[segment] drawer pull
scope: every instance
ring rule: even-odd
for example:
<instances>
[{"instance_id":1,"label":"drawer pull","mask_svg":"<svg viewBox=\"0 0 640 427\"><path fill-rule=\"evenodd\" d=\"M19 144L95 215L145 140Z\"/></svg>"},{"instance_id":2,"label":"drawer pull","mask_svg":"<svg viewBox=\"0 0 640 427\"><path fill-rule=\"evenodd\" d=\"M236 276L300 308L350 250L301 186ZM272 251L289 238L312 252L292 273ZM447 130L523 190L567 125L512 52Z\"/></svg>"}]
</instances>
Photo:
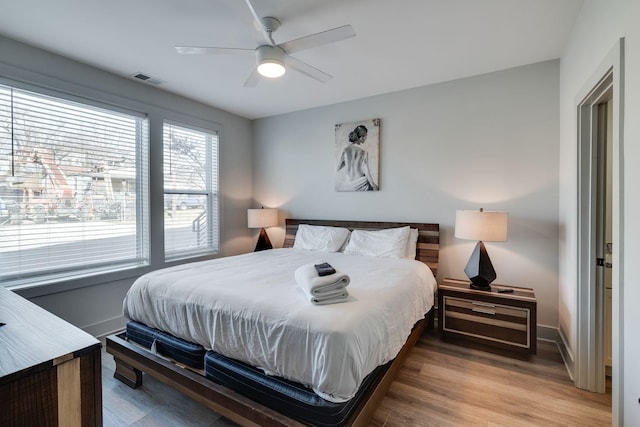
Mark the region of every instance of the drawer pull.
<instances>
[{"instance_id":1,"label":"drawer pull","mask_svg":"<svg viewBox=\"0 0 640 427\"><path fill-rule=\"evenodd\" d=\"M485 307L495 308L496 307L494 304L481 302L476 301L472 301L472 304L475 305Z\"/></svg>"},{"instance_id":2,"label":"drawer pull","mask_svg":"<svg viewBox=\"0 0 640 427\"><path fill-rule=\"evenodd\" d=\"M478 308L475 307L471 309L473 312L485 314L491 315L495 315L496 314L495 311L486 309Z\"/></svg>"}]
</instances>

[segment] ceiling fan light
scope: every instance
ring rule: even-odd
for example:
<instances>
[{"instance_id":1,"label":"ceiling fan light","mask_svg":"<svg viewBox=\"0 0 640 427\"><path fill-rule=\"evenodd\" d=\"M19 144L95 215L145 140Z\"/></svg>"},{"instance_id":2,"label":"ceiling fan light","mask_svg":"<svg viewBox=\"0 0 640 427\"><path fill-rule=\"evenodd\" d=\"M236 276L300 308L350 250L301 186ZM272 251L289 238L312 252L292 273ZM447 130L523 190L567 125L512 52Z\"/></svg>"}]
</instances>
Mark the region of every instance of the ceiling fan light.
<instances>
[{"instance_id":1,"label":"ceiling fan light","mask_svg":"<svg viewBox=\"0 0 640 427\"><path fill-rule=\"evenodd\" d=\"M259 47L257 50L258 62L257 71L263 76L270 78L276 78L284 75L286 70L284 66L284 51L277 46L264 45Z\"/></svg>"},{"instance_id":2,"label":"ceiling fan light","mask_svg":"<svg viewBox=\"0 0 640 427\"><path fill-rule=\"evenodd\" d=\"M281 76L285 74L285 67L280 63L270 60L266 60L258 65L257 69L260 74L265 77L272 78L276 78Z\"/></svg>"}]
</instances>

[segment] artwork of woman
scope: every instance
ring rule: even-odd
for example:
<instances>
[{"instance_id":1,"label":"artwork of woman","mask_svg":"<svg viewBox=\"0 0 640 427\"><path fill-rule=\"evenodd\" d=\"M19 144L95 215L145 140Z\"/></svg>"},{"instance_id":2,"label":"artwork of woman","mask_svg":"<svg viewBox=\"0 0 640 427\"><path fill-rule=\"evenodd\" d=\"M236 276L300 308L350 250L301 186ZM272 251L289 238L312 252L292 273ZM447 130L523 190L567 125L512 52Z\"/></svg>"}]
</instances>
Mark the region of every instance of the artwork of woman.
<instances>
[{"instance_id":1,"label":"artwork of woman","mask_svg":"<svg viewBox=\"0 0 640 427\"><path fill-rule=\"evenodd\" d=\"M367 139L369 132L368 128L363 124L358 124L353 130L348 133L348 145L343 148L339 156L336 171L336 191L378 191L378 186L377 181L372 173L370 166L370 158L369 153L365 147L363 147ZM337 139L340 133L336 132ZM377 161L376 164L376 173L377 171Z\"/></svg>"}]
</instances>

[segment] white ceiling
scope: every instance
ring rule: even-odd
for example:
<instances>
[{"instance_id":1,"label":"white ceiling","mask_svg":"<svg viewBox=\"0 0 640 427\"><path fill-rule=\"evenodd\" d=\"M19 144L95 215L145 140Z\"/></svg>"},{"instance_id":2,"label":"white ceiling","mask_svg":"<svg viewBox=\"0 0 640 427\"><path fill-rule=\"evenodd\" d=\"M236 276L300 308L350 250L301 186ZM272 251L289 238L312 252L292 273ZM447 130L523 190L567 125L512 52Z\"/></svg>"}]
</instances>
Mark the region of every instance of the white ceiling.
<instances>
[{"instance_id":1,"label":"white ceiling","mask_svg":"<svg viewBox=\"0 0 640 427\"><path fill-rule=\"evenodd\" d=\"M480 74L560 57L569 33L583 0L252 0L258 16L276 16L283 24L274 34L275 41L279 43L350 23L357 34L354 38L296 53L295 57L335 77L323 84L291 70L281 78L273 80L262 79L255 89L242 86L255 64L253 55L178 55L174 45L189 45L254 48L259 37L245 0L3 0L0 15L0 34L124 76L140 72L162 80L161 88L252 119L285 113Z\"/></svg>"}]
</instances>

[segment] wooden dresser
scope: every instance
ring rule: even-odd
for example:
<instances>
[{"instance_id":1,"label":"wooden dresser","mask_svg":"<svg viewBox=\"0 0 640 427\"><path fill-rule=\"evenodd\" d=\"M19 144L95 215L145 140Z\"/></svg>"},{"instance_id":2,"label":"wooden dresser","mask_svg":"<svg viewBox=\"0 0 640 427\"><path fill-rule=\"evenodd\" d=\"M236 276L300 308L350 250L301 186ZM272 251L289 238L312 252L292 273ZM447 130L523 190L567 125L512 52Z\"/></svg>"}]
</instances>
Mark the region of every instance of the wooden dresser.
<instances>
[{"instance_id":1,"label":"wooden dresser","mask_svg":"<svg viewBox=\"0 0 640 427\"><path fill-rule=\"evenodd\" d=\"M0 322L5 324L0 327L0 426L6 427L23 426L54 426L65 427L102 425L101 361L101 344L97 339L14 293L0 286Z\"/></svg>"},{"instance_id":2,"label":"wooden dresser","mask_svg":"<svg viewBox=\"0 0 640 427\"><path fill-rule=\"evenodd\" d=\"M453 337L460 338L503 349L523 353L536 354L536 330L537 304L533 289L501 285L492 285L492 291L485 291L470 289L468 281L452 279L445 279L438 288L438 328L442 338ZM513 289L511 293L498 293L503 289Z\"/></svg>"}]
</instances>

